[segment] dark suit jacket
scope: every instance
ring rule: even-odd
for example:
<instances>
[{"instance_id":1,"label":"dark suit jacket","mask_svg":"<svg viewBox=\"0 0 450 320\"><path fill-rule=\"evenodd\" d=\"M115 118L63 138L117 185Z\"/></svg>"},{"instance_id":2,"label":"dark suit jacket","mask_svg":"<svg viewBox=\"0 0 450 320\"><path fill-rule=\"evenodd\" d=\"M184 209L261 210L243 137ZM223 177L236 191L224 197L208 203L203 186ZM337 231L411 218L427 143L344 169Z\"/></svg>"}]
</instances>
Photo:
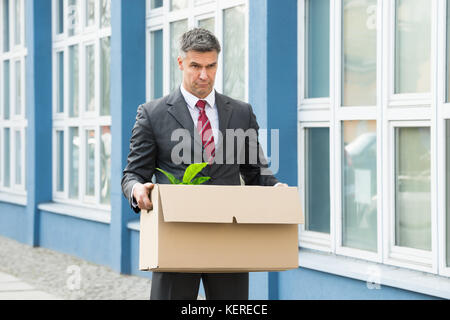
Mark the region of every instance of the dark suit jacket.
<instances>
[{"instance_id":1,"label":"dark suit jacket","mask_svg":"<svg viewBox=\"0 0 450 320\"><path fill-rule=\"evenodd\" d=\"M164 184L170 183L166 176L154 168L159 168L173 174L181 181L185 170L189 164L202 162L202 143L180 89L178 89L169 95L138 107L136 120L132 133L128 163L123 172L122 183L122 189L131 206L132 200L130 196L133 185L137 182L143 183L150 182L155 173L156 183ZM253 185L272 186L279 182L267 169L267 162L262 153L256 134L252 139L252 135L245 139L244 144L237 136L227 135L226 129L241 129L245 131L252 128L256 133L259 128L254 114L250 105L223 95L216 92L216 103L219 121L219 129L223 139L216 148L216 162L204 168L198 176L208 176L212 178L204 184L225 185L240 185L240 174L246 185ZM176 136L174 141L172 135L178 129L183 129L188 135L187 140ZM177 164L172 160L173 150L181 157L189 160ZM257 155L256 161L252 160L252 153ZM132 207L138 213L140 209ZM188 150L190 154L182 151Z\"/></svg>"}]
</instances>

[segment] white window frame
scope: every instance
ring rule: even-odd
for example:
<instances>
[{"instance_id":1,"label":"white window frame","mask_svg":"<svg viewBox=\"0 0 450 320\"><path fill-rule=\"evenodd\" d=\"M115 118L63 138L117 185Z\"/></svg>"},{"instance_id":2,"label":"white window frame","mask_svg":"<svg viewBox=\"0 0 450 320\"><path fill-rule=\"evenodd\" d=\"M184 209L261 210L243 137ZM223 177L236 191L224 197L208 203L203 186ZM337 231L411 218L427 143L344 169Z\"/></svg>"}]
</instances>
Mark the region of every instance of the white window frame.
<instances>
[{"instance_id":1,"label":"white window frame","mask_svg":"<svg viewBox=\"0 0 450 320\"><path fill-rule=\"evenodd\" d=\"M210 18L215 18L215 34L221 43L223 42L223 10L244 4L245 10L246 24L245 37L245 70L245 100L248 101L248 64L249 58L248 51L248 23L249 19L248 10L248 0L206 0L195 6L194 5L194 0L189 0L189 4L186 9L174 11L170 11L170 1L163 1L163 7L155 9L150 9L150 0L146 0L146 10L147 14L146 21L146 61L147 65L146 70L146 100L150 102L151 96L150 86L152 85L149 71L151 67L149 57L151 53L150 46L150 32L163 29L163 96L170 93L170 57L170 23L181 20L188 19L188 29L196 27L199 19ZM219 92L223 91L223 52L219 53L219 65L216 76L215 89Z\"/></svg>"},{"instance_id":2,"label":"white window frame","mask_svg":"<svg viewBox=\"0 0 450 320\"><path fill-rule=\"evenodd\" d=\"M445 103L446 65L446 0L431 1L431 18L430 93L414 94L394 94L395 1L387 1L378 0L377 19L377 105L373 107L341 107L341 12L342 0L330 1L330 94L329 98L305 99L305 51L306 47L305 22L305 0L298 0L298 114L299 148L298 183L303 201L305 196L304 149L304 128L314 126L328 126L330 130L330 153L333 160L330 164L331 225L330 236L330 245L326 246L324 241L315 241L301 226L300 230L299 247L307 248L398 267L418 270L450 277L450 267L446 266L445 239L446 206L445 200L445 176L437 174L445 171L445 120L450 119L450 103ZM429 126L431 141L431 193L432 249L429 254L407 248L393 246L392 225L392 218L395 214L392 200L394 189L392 189L394 157L393 150L393 134L395 126ZM377 211L377 253L342 247L341 170L341 125L344 120L375 120L377 124L377 192L378 196Z\"/></svg>"},{"instance_id":3,"label":"white window frame","mask_svg":"<svg viewBox=\"0 0 450 320\"><path fill-rule=\"evenodd\" d=\"M111 27L100 27L101 2L95 1L95 22L94 26L85 27L86 0L78 0L77 5L78 11L76 33L72 36L68 36L67 19L64 24L64 31L61 35L56 33L56 22L58 18L57 5L57 0L52 0L52 18L54 23L52 28L53 44L53 66L58 65L57 53L64 50L64 112L56 113L58 83L56 83L57 75L57 68L53 68L52 84L53 88L53 160L53 201L66 204L110 211L111 205L102 203L100 197L100 174L101 170L100 155L100 128L104 126L111 126L111 115L101 115L101 79L100 75L101 39L111 36ZM69 198L69 139L71 127L77 127L79 136L78 183L78 199ZM69 47L78 45L78 86L79 94L78 117L70 117L69 108ZM95 130L96 147L95 152L95 196L85 196L86 178L86 164L85 164L87 148L85 144L85 138L86 130ZM95 111L86 111L86 81L87 77L86 70L86 48L90 45L94 45L95 67ZM64 130L64 192L58 192L56 186L57 159L56 154L56 130ZM64 0L64 12L67 12L68 0Z\"/></svg>"},{"instance_id":4,"label":"white window frame","mask_svg":"<svg viewBox=\"0 0 450 320\"><path fill-rule=\"evenodd\" d=\"M299 225L299 244L301 247L329 252L334 252L334 243L335 233L332 227L334 221L330 221L330 234L306 230L304 224ZM306 153L305 130L313 128L329 128L329 122L318 121L316 122L302 122L299 127L298 133L299 137L298 159L302 159ZM298 184L299 188L299 192L302 200L302 208L305 215L307 211L306 205L306 193L304 192L306 189L306 178L301 179L299 178ZM330 192L330 220L334 220L334 213L333 202L334 195ZM306 176L304 161L299 167L299 177L307 177ZM333 180L334 172L332 172L332 167L330 164L330 187ZM331 129L330 132L329 139L331 148L332 140ZM330 152L330 163L332 163L331 154Z\"/></svg>"},{"instance_id":5,"label":"white window frame","mask_svg":"<svg viewBox=\"0 0 450 320\"><path fill-rule=\"evenodd\" d=\"M26 91L25 60L28 52L25 43L25 0L10 0L9 5L9 51L4 53L3 42L3 20L0 27L0 97L4 96L4 61L9 60L9 97L10 103L9 116L9 120L4 120L4 107L2 98L0 100L0 155L2 157L0 161L0 193L11 194L26 197L27 193L26 188L26 130L28 123L26 116ZM4 146L4 128L10 129L10 186L5 188L4 184L5 170L3 158L5 153ZM16 131L20 131L21 163L21 182L16 185L16 166L15 155L16 151L15 136ZM20 61L21 93L21 98L20 113L16 114L15 110L16 98L16 62ZM20 1L20 18L23 22L20 26L20 43L15 45L15 27L16 19L14 10L16 1ZM3 1L0 5L0 17L3 17L4 12Z\"/></svg>"}]
</instances>

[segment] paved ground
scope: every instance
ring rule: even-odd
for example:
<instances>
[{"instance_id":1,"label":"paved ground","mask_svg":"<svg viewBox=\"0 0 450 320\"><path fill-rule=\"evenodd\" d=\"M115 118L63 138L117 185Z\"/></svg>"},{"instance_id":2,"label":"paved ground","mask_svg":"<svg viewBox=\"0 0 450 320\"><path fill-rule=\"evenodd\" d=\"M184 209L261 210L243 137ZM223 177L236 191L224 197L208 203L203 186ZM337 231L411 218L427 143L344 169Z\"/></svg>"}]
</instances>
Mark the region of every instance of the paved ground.
<instances>
[{"instance_id":1,"label":"paved ground","mask_svg":"<svg viewBox=\"0 0 450 320\"><path fill-rule=\"evenodd\" d=\"M151 280L135 276L121 275L106 267L93 264L69 255L60 253L43 248L33 248L10 239L0 236L0 299L44 299L89 300L93 299L106 300L112 299L117 300L145 300L149 298Z\"/></svg>"}]
</instances>

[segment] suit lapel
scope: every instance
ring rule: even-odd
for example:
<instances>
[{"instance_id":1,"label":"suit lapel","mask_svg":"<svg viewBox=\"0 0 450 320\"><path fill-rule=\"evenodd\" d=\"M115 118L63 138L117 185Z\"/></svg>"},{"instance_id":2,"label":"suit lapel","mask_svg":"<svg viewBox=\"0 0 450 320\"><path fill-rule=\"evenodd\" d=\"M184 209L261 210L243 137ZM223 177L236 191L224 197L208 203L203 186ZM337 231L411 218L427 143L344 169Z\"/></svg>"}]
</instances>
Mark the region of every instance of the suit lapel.
<instances>
[{"instance_id":1,"label":"suit lapel","mask_svg":"<svg viewBox=\"0 0 450 320\"><path fill-rule=\"evenodd\" d=\"M188 109L187 104L182 95L180 89L178 89L168 97L167 102L169 106L168 111L183 128L188 130L193 141L195 143L199 145L201 151L202 145L201 138L199 134L195 128L191 115Z\"/></svg>"},{"instance_id":2,"label":"suit lapel","mask_svg":"<svg viewBox=\"0 0 450 320\"><path fill-rule=\"evenodd\" d=\"M232 112L232 107L227 97L220 94L216 92L216 104L218 112L219 124L219 130L221 134L222 138L218 145L216 143L216 156L221 158L222 163L225 164L226 144L226 130L228 127ZM213 173L219 168L220 164L213 164L211 167L209 172L212 177Z\"/></svg>"}]
</instances>

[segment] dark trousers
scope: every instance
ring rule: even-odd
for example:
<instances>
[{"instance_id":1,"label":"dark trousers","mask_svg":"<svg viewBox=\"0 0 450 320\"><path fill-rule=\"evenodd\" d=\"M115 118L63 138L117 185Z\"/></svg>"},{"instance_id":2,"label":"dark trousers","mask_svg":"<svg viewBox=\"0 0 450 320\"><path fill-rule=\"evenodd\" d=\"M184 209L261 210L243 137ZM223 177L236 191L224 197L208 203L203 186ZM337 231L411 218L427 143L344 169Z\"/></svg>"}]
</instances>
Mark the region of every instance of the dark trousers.
<instances>
[{"instance_id":1,"label":"dark trousers","mask_svg":"<svg viewBox=\"0 0 450 320\"><path fill-rule=\"evenodd\" d=\"M247 273L179 273L163 272L154 272L152 276L151 292L150 297L151 300L197 300L200 282L202 280L207 300L248 300L249 274Z\"/></svg>"}]
</instances>

